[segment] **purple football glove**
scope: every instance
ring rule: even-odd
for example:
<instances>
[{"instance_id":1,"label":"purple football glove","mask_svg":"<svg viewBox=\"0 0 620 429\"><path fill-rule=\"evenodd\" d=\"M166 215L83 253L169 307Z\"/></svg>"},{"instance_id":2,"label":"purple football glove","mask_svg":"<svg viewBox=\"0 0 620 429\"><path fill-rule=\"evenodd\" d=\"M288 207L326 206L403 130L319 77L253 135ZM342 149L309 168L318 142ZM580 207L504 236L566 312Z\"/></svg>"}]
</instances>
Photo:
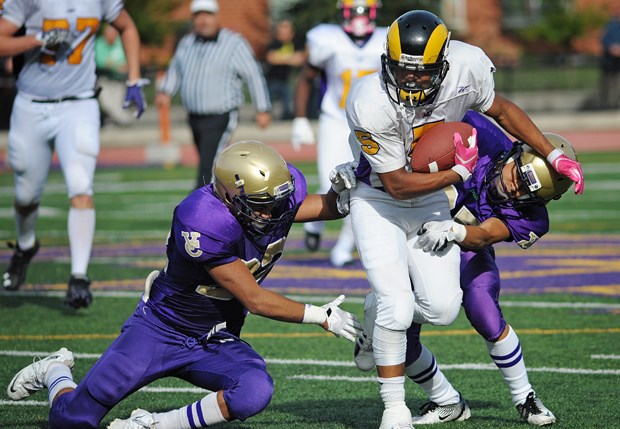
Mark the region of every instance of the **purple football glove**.
<instances>
[{"instance_id":1,"label":"purple football glove","mask_svg":"<svg viewBox=\"0 0 620 429\"><path fill-rule=\"evenodd\" d=\"M150 80L141 78L136 81L132 82L126 82L127 89L124 103L123 104L123 109L126 109L132 105L135 105L136 109L134 115L137 119L143 114L147 106L142 89L143 86L150 84Z\"/></svg>"}]
</instances>

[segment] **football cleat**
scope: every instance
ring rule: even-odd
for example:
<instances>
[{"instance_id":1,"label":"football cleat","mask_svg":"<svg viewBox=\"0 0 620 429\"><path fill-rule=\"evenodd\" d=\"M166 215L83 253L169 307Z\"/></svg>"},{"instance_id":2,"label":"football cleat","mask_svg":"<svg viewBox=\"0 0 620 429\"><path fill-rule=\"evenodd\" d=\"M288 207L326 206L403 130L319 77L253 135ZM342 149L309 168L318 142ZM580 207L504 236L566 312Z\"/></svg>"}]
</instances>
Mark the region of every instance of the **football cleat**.
<instances>
[{"instance_id":1,"label":"football cleat","mask_svg":"<svg viewBox=\"0 0 620 429\"><path fill-rule=\"evenodd\" d=\"M524 403L516 406L516 408L524 421L531 425L542 426L553 424L556 420L554 414L544 406L541 400L536 395L532 390L528 395Z\"/></svg>"},{"instance_id":2,"label":"football cleat","mask_svg":"<svg viewBox=\"0 0 620 429\"><path fill-rule=\"evenodd\" d=\"M465 421L471 417L471 412L467 404L463 398L459 395L459 402L454 404L440 405L434 402L429 402L423 405L420 409L421 410L420 414L412 418L412 423L418 425L443 423L451 421Z\"/></svg>"},{"instance_id":3,"label":"football cleat","mask_svg":"<svg viewBox=\"0 0 620 429\"><path fill-rule=\"evenodd\" d=\"M354 360L356 367L362 371L369 371L373 369L375 365L375 362L372 344L372 339L365 333L367 332L362 332L357 338L354 350Z\"/></svg>"},{"instance_id":4,"label":"football cleat","mask_svg":"<svg viewBox=\"0 0 620 429\"><path fill-rule=\"evenodd\" d=\"M92 295L89 289L91 282L88 277L78 277L72 275L68 284L68 288L64 303L69 306L75 309L78 309L82 307L88 307L92 301Z\"/></svg>"},{"instance_id":5,"label":"football cleat","mask_svg":"<svg viewBox=\"0 0 620 429\"><path fill-rule=\"evenodd\" d=\"M384 410L382 417L381 423L379 429L414 429L412 424L411 413L407 407L403 405L390 408Z\"/></svg>"},{"instance_id":6,"label":"football cleat","mask_svg":"<svg viewBox=\"0 0 620 429\"><path fill-rule=\"evenodd\" d=\"M46 387L45 382L45 375L52 364L56 363L63 364L71 368L74 366L74 358L72 352L63 347L56 352L42 359L34 358L33 363L20 370L13 378L7 388L8 397L12 400L17 401L26 398L31 394Z\"/></svg>"},{"instance_id":7,"label":"football cleat","mask_svg":"<svg viewBox=\"0 0 620 429\"><path fill-rule=\"evenodd\" d=\"M321 235L317 233L314 233L306 231L305 236L305 246L308 251L313 252L317 251L320 247L320 243Z\"/></svg>"},{"instance_id":8,"label":"football cleat","mask_svg":"<svg viewBox=\"0 0 620 429\"><path fill-rule=\"evenodd\" d=\"M337 267L343 267L349 265L353 263L353 257L350 251L343 251L334 246L330 253L330 262L332 266Z\"/></svg>"},{"instance_id":9,"label":"football cleat","mask_svg":"<svg viewBox=\"0 0 620 429\"><path fill-rule=\"evenodd\" d=\"M27 271L28 267L32 259L36 254L41 246L37 239L34 245L31 249L26 250L22 250L17 243L8 242L8 247L14 249L9 265L2 277L2 284L4 289L12 291L16 290L26 281Z\"/></svg>"},{"instance_id":10,"label":"football cleat","mask_svg":"<svg viewBox=\"0 0 620 429\"><path fill-rule=\"evenodd\" d=\"M130 418L122 420L120 419L115 419L106 429L152 429L156 428L156 423L154 419L153 414L145 410L141 409L135 409L131 414Z\"/></svg>"}]
</instances>

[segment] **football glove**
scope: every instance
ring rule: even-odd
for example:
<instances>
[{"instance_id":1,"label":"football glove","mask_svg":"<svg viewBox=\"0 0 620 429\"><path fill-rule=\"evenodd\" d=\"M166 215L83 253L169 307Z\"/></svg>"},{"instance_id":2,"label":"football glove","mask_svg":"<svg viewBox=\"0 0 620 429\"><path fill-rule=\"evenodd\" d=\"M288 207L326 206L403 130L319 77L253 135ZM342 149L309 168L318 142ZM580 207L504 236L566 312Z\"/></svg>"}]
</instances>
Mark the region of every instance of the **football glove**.
<instances>
[{"instance_id":1,"label":"football glove","mask_svg":"<svg viewBox=\"0 0 620 429\"><path fill-rule=\"evenodd\" d=\"M335 192L339 194L345 189L351 189L356 186L355 168L357 168L358 163L354 161L338 165L329 173L329 179L332 184L332 188Z\"/></svg>"},{"instance_id":2,"label":"football glove","mask_svg":"<svg viewBox=\"0 0 620 429\"><path fill-rule=\"evenodd\" d=\"M439 252L445 250L450 241L462 242L465 238L466 234L466 227L451 220L447 221L431 221L424 223L417 233L419 237L414 246L426 252Z\"/></svg>"},{"instance_id":3,"label":"football glove","mask_svg":"<svg viewBox=\"0 0 620 429\"><path fill-rule=\"evenodd\" d=\"M52 56L57 59L69 54L73 50L72 45L76 37L76 35L67 29L54 28L46 32L36 34L35 38L44 44L41 47L41 53Z\"/></svg>"},{"instance_id":4,"label":"football glove","mask_svg":"<svg viewBox=\"0 0 620 429\"><path fill-rule=\"evenodd\" d=\"M584 189L584 177L582 168L579 162L571 159L564 154L563 154L561 150L556 148L547 156L547 160L557 172L569 178L575 182L575 194L582 194Z\"/></svg>"},{"instance_id":5,"label":"football glove","mask_svg":"<svg viewBox=\"0 0 620 429\"><path fill-rule=\"evenodd\" d=\"M337 210L341 215L346 216L350 213L350 189L345 189L339 193L337 199Z\"/></svg>"},{"instance_id":6,"label":"football glove","mask_svg":"<svg viewBox=\"0 0 620 429\"><path fill-rule=\"evenodd\" d=\"M328 326L327 330L333 333L337 337L341 336L350 341L355 343L357 335L362 332L362 326L361 324L355 315L339 308L339 305L344 301L345 295L340 295L339 297L329 303L322 306L322 308L326 309Z\"/></svg>"},{"instance_id":7,"label":"football glove","mask_svg":"<svg viewBox=\"0 0 620 429\"><path fill-rule=\"evenodd\" d=\"M305 117L297 117L293 119L292 125L292 129L291 142L293 147L295 151L300 151L302 145L315 145L315 138L309 120Z\"/></svg>"},{"instance_id":8,"label":"football glove","mask_svg":"<svg viewBox=\"0 0 620 429\"><path fill-rule=\"evenodd\" d=\"M460 133L454 133L455 157L455 166L452 167L452 170L458 173L461 177L463 182L467 180L471 175L476 164L478 157L477 135L477 131L474 127L471 135L468 139L469 146L467 148L463 142Z\"/></svg>"},{"instance_id":9,"label":"football glove","mask_svg":"<svg viewBox=\"0 0 620 429\"><path fill-rule=\"evenodd\" d=\"M132 82L126 81L126 88L127 86L125 100L123 104L123 109L126 109L132 105L135 105L136 109L134 116L135 118L139 118L144 112L147 107L147 103L144 97L144 94L141 88L149 84L151 80L142 78Z\"/></svg>"}]
</instances>

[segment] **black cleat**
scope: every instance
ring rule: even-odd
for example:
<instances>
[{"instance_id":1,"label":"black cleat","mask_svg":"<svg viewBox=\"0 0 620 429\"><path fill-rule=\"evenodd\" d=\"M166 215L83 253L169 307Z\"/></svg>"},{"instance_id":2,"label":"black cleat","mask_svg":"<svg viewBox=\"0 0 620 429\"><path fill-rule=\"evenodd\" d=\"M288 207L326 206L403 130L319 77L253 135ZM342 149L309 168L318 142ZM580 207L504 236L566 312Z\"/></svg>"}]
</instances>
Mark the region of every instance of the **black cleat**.
<instances>
[{"instance_id":1,"label":"black cleat","mask_svg":"<svg viewBox=\"0 0 620 429\"><path fill-rule=\"evenodd\" d=\"M68 289L64 303L69 306L75 309L78 309L82 307L86 308L92 303L92 295L89 289L91 282L88 277L77 277L72 275L68 284Z\"/></svg>"},{"instance_id":2,"label":"black cleat","mask_svg":"<svg viewBox=\"0 0 620 429\"><path fill-rule=\"evenodd\" d=\"M311 252L314 252L318 250L320 246L320 243L321 235L316 233L312 233L307 231L305 233L305 245L307 250Z\"/></svg>"},{"instance_id":3,"label":"black cleat","mask_svg":"<svg viewBox=\"0 0 620 429\"><path fill-rule=\"evenodd\" d=\"M40 243L36 239L33 248L23 251L17 243L8 242L8 247L14 249L14 252L8 267L2 277L2 285L5 290L15 291L25 282L27 275L27 271L29 264L40 248Z\"/></svg>"}]
</instances>

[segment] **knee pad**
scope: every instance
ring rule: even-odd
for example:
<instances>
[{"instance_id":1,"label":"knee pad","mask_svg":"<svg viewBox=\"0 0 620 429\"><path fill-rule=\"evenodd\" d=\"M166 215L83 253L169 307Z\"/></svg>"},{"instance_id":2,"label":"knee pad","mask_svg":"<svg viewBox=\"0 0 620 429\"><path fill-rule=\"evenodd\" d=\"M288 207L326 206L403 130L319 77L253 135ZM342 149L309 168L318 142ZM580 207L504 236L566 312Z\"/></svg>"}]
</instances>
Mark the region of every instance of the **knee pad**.
<instances>
[{"instance_id":1,"label":"knee pad","mask_svg":"<svg viewBox=\"0 0 620 429\"><path fill-rule=\"evenodd\" d=\"M224 391L224 399L232 416L237 419L243 421L250 417L259 413L267 407L273 395L273 381L271 377L265 370L259 369L250 369L240 377L236 385Z\"/></svg>"},{"instance_id":2,"label":"knee pad","mask_svg":"<svg viewBox=\"0 0 620 429\"><path fill-rule=\"evenodd\" d=\"M428 320L430 324L440 326L447 326L453 323L456 319L460 310L462 298L462 291L459 290L454 292L451 298L447 297L443 300L434 303L428 314Z\"/></svg>"},{"instance_id":3,"label":"knee pad","mask_svg":"<svg viewBox=\"0 0 620 429\"><path fill-rule=\"evenodd\" d=\"M401 296L384 296L378 299L377 312L376 318L378 326L381 326L385 329L395 331L407 331L412 322L415 300L412 292Z\"/></svg>"}]
</instances>

